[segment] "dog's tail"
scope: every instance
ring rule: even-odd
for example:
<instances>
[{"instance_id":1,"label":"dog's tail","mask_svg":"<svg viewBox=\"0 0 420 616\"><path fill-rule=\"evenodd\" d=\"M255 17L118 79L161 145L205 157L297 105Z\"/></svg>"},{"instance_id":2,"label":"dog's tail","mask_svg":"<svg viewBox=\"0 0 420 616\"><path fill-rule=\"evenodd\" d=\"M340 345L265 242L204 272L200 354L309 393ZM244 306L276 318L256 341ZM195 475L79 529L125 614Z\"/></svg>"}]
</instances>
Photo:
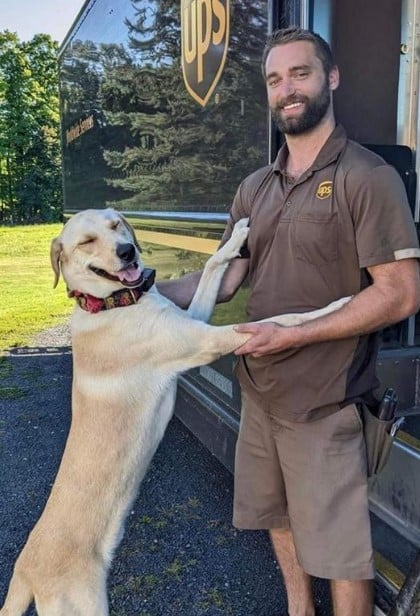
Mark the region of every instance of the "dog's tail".
<instances>
[{"instance_id":1,"label":"dog's tail","mask_svg":"<svg viewBox=\"0 0 420 616\"><path fill-rule=\"evenodd\" d=\"M9 586L8 593L4 604L0 611L0 616L22 616L26 611L33 600L34 596L30 586L23 576L15 570Z\"/></svg>"}]
</instances>

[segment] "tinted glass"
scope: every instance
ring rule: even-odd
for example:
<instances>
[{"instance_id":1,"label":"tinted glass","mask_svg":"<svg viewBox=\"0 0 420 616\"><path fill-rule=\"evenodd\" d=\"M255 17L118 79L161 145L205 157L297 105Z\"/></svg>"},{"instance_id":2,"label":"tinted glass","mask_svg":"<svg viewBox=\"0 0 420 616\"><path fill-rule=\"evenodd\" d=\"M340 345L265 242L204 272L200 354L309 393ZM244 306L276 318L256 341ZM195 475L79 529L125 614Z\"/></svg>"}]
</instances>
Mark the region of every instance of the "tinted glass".
<instances>
[{"instance_id":1,"label":"tinted glass","mask_svg":"<svg viewBox=\"0 0 420 616\"><path fill-rule=\"evenodd\" d=\"M63 139L65 208L72 209L110 205L122 210L164 210L227 211L239 182L249 173L266 163L268 148L266 95L260 69L260 60L267 30L267 1L231 0L229 46L222 76L205 106L198 104L187 91L181 68L181 43L180 0L128 1L97 0L87 6L77 28L71 34L60 56ZM190 4L208 8L221 3L209 0L201 4L192 0Z\"/></svg>"}]
</instances>

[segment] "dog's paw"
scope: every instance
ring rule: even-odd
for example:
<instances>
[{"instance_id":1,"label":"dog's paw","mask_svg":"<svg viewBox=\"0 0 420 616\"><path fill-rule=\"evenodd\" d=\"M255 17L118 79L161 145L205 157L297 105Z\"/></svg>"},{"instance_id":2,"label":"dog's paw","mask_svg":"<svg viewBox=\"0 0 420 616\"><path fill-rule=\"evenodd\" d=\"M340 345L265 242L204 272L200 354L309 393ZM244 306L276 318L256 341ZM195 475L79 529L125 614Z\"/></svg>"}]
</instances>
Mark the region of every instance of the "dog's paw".
<instances>
[{"instance_id":1,"label":"dog's paw","mask_svg":"<svg viewBox=\"0 0 420 616\"><path fill-rule=\"evenodd\" d=\"M235 223L233 233L237 229L247 228L249 231L249 217L247 217L239 220Z\"/></svg>"},{"instance_id":2,"label":"dog's paw","mask_svg":"<svg viewBox=\"0 0 420 616\"><path fill-rule=\"evenodd\" d=\"M248 222L249 218L243 218L238 221L233 228L231 236L224 246L221 247L211 258L211 262L215 265L223 265L240 255L240 251L248 236L249 231Z\"/></svg>"},{"instance_id":3,"label":"dog's paw","mask_svg":"<svg viewBox=\"0 0 420 616\"><path fill-rule=\"evenodd\" d=\"M249 233L248 218L243 218L238 221L235 225L233 229L232 234L230 238L224 246L218 252L221 259L225 262L230 260L236 257L240 254L240 250L247 238Z\"/></svg>"}]
</instances>

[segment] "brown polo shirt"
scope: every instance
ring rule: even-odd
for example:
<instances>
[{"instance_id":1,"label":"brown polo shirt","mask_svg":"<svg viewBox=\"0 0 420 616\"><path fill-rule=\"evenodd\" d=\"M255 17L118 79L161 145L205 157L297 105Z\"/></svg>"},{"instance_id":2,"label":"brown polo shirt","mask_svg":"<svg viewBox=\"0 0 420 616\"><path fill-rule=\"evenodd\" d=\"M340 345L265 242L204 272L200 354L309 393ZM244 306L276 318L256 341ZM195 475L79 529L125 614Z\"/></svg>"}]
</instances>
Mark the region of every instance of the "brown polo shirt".
<instances>
[{"instance_id":1,"label":"brown polo shirt","mask_svg":"<svg viewBox=\"0 0 420 616\"><path fill-rule=\"evenodd\" d=\"M345 130L338 125L311 166L296 182L291 182L286 173L287 145L282 147L274 163L253 173L242 182L235 197L222 243L230 236L234 222L243 217L250 216L250 231L248 241L250 255L249 270L250 294L247 306L248 318L252 321L288 312L303 312L320 308L339 298L357 293L370 283L366 267L410 257L420 257L419 245L404 186L397 172L378 156L346 138ZM377 349L377 334L341 340L324 342L260 358L241 357L238 363L237 374L245 390L272 413L296 421L309 421L325 416L354 401L372 401L372 392L378 385L375 373Z\"/></svg>"}]
</instances>

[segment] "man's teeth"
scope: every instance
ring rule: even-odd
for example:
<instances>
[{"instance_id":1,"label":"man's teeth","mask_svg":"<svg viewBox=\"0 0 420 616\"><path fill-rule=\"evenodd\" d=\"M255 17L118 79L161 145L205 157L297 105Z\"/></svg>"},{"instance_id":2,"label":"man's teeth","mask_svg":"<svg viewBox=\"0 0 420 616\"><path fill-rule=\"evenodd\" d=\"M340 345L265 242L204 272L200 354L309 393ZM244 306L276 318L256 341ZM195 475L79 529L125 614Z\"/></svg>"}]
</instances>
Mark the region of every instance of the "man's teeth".
<instances>
[{"instance_id":1,"label":"man's teeth","mask_svg":"<svg viewBox=\"0 0 420 616\"><path fill-rule=\"evenodd\" d=\"M301 105L301 103L299 102L295 103L294 103L284 106L284 109L288 109L287 110L295 108Z\"/></svg>"}]
</instances>

